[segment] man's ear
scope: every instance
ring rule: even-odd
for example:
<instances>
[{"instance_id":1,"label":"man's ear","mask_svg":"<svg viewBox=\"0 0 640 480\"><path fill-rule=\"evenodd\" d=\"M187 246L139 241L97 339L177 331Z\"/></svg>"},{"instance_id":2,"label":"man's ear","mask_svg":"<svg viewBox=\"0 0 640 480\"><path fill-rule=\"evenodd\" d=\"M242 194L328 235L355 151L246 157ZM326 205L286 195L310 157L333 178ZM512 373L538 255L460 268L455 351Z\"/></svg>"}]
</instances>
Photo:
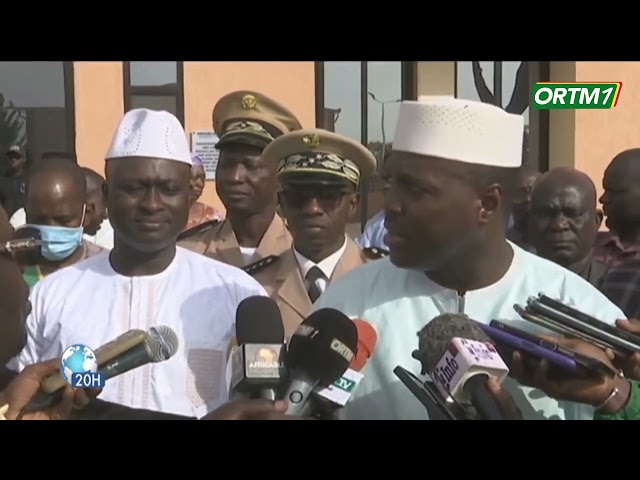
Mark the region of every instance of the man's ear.
<instances>
[{"instance_id":1,"label":"man's ear","mask_svg":"<svg viewBox=\"0 0 640 480\"><path fill-rule=\"evenodd\" d=\"M502 187L498 184L495 184L488 187L483 194L479 197L480 207L478 214L478 222L482 224L486 223L490 217L495 214L504 200Z\"/></svg>"},{"instance_id":2,"label":"man's ear","mask_svg":"<svg viewBox=\"0 0 640 480\"><path fill-rule=\"evenodd\" d=\"M596 224L598 228L599 229L601 225L604 218L604 215L602 210L600 209L596 209L596 214L595 218Z\"/></svg>"},{"instance_id":3,"label":"man's ear","mask_svg":"<svg viewBox=\"0 0 640 480\"><path fill-rule=\"evenodd\" d=\"M94 203L87 203L85 206L85 212L83 224L82 226L84 227L92 223L94 219L95 215L96 208Z\"/></svg>"},{"instance_id":4,"label":"man's ear","mask_svg":"<svg viewBox=\"0 0 640 480\"><path fill-rule=\"evenodd\" d=\"M356 192L350 196L349 202L350 204L349 215L348 217L350 221L352 221L358 209L359 204L360 204L361 197L359 192Z\"/></svg>"}]
</instances>

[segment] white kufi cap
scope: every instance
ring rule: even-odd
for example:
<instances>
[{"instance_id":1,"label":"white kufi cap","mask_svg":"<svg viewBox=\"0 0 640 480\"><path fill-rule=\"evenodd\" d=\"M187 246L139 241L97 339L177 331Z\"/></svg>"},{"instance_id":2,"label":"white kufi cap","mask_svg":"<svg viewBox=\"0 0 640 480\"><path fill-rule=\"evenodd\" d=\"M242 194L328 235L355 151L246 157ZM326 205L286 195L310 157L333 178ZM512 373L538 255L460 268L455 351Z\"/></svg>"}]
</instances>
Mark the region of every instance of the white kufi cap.
<instances>
[{"instance_id":1,"label":"white kufi cap","mask_svg":"<svg viewBox=\"0 0 640 480\"><path fill-rule=\"evenodd\" d=\"M500 108L489 104L467 100L436 96L432 97L421 97L419 101L404 101L400 106L393 146L393 150L481 165L511 168L520 167L522 162L524 127L524 118L520 115L509 114Z\"/></svg>"},{"instance_id":2,"label":"white kufi cap","mask_svg":"<svg viewBox=\"0 0 640 480\"><path fill-rule=\"evenodd\" d=\"M186 134L178 119L168 111L157 111L143 108L131 110L125 113L117 128L106 156L107 160L115 158L132 157L139 157L156 158L172 160L192 165L192 158Z\"/></svg>"}]
</instances>

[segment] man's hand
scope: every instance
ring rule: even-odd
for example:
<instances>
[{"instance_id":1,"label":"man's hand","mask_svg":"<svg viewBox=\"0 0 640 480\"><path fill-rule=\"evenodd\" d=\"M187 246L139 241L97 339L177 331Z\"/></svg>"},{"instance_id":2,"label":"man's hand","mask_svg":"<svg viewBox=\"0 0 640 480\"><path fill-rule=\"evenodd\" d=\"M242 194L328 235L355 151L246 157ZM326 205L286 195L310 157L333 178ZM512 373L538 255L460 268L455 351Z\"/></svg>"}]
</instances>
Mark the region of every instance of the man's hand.
<instances>
[{"instance_id":1,"label":"man's hand","mask_svg":"<svg viewBox=\"0 0 640 480\"><path fill-rule=\"evenodd\" d=\"M8 403L9 408L5 415L6 419L13 420L18 418L24 406L28 404L40 389L40 385L43 379L59 370L60 360L56 359L27 366L17 377L12 380L4 391L0 392L0 407ZM47 410L30 413L21 416L25 420L63 420L67 418L73 408L82 408L100 391L91 391L75 390L69 386L66 386L60 402Z\"/></svg>"},{"instance_id":2,"label":"man's hand","mask_svg":"<svg viewBox=\"0 0 640 480\"><path fill-rule=\"evenodd\" d=\"M489 377L487 381L487 387L494 397L502 413L506 420L523 420L522 414L512 397L505 391L494 377Z\"/></svg>"},{"instance_id":3,"label":"man's hand","mask_svg":"<svg viewBox=\"0 0 640 480\"><path fill-rule=\"evenodd\" d=\"M287 408L287 404L285 401L253 400L240 400L230 402L225 404L205 416L200 420L290 420L309 419L305 417L298 417L284 414Z\"/></svg>"},{"instance_id":4,"label":"man's hand","mask_svg":"<svg viewBox=\"0 0 640 480\"><path fill-rule=\"evenodd\" d=\"M543 360L534 368L526 368L521 353L517 352L513 355L510 375L523 385L538 388L552 398L595 406L601 406L611 394L615 388L619 388L619 393L603 406L600 412L609 414L617 412L624 407L630 393L629 382L617 376L607 376L596 374L585 376L573 376L557 370L550 366L549 361ZM541 336L542 338L571 350L596 359L614 368L610 354L591 344L578 340L552 336Z\"/></svg>"},{"instance_id":5,"label":"man's hand","mask_svg":"<svg viewBox=\"0 0 640 480\"><path fill-rule=\"evenodd\" d=\"M615 356L613 362L616 367L620 368L628 378L635 380L640 380L640 353L635 353L629 357L621 357ZM630 333L638 335L640 341L640 320L631 319L627 320L616 320L616 326L620 329Z\"/></svg>"}]
</instances>

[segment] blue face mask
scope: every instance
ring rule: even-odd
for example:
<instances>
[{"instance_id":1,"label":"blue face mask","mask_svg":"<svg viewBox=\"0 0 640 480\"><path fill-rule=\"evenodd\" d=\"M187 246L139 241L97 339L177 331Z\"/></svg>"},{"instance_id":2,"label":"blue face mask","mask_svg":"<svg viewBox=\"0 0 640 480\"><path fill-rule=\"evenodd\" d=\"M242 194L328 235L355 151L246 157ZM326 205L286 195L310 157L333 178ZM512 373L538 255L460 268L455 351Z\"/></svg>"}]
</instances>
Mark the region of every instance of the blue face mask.
<instances>
[{"instance_id":1,"label":"blue face mask","mask_svg":"<svg viewBox=\"0 0 640 480\"><path fill-rule=\"evenodd\" d=\"M72 255L81 244L83 239L84 208L83 213L82 220L79 227L69 227L28 224L28 226L39 230L41 237L41 253L44 258L50 261L60 261L65 259Z\"/></svg>"}]
</instances>

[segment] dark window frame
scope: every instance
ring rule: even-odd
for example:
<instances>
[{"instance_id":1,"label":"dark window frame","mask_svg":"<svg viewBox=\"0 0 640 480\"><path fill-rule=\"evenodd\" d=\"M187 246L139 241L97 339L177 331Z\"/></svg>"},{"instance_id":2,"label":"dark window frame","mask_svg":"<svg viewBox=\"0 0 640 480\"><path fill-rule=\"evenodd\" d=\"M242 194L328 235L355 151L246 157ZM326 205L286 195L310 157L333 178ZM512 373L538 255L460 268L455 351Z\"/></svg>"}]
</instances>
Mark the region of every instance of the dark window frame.
<instances>
[{"instance_id":1,"label":"dark window frame","mask_svg":"<svg viewBox=\"0 0 640 480\"><path fill-rule=\"evenodd\" d=\"M75 100L75 76L74 61L63 61L63 77L65 97L65 105L67 144L67 149L69 153L76 157L76 133Z\"/></svg>"},{"instance_id":2,"label":"dark window frame","mask_svg":"<svg viewBox=\"0 0 640 480\"><path fill-rule=\"evenodd\" d=\"M366 147L368 143L368 65L368 61L360 61L360 87L361 135L360 142ZM401 100L417 100L417 62L409 62L401 61ZM325 102L324 93L325 89L324 70L324 62L315 62L315 103L316 127L321 129L324 122L324 114ZM364 228L369 218L368 211L368 194L372 192L377 182L376 176L369 181L362 182L360 186L361 200L360 216L361 232Z\"/></svg>"},{"instance_id":3,"label":"dark window frame","mask_svg":"<svg viewBox=\"0 0 640 480\"><path fill-rule=\"evenodd\" d=\"M184 100L184 62L177 61L176 64L176 83L172 84L157 86L139 86L131 85L131 77L130 62L123 62L123 84L124 106L125 112L130 110L131 106L131 96L157 96L174 97L176 101L176 116L184 127L185 123Z\"/></svg>"},{"instance_id":4,"label":"dark window frame","mask_svg":"<svg viewBox=\"0 0 640 480\"><path fill-rule=\"evenodd\" d=\"M533 161L540 172L546 172L549 168L549 110L540 110L534 115L530 105L529 107L529 139L537 137L537 156ZM502 95L503 77L502 73L503 61L493 61L493 87L494 97L498 105L502 105ZM535 75L537 82L546 82L550 81L550 66L549 62L530 62L530 67L536 70L537 75ZM458 62L454 62L454 95L457 99L458 93ZM531 130L535 130L535 134L531 135ZM530 79L533 78L530 71Z\"/></svg>"},{"instance_id":5,"label":"dark window frame","mask_svg":"<svg viewBox=\"0 0 640 480\"><path fill-rule=\"evenodd\" d=\"M63 73L64 106L65 114L65 140L67 153L73 156L76 156L76 129L75 106L75 74L73 61L62 61ZM43 107L24 107L18 106L7 108L0 106L0 110L9 110L13 109L26 111L28 117L28 111ZM29 140L27 137L26 149L28 161L32 163L35 159L31 158L30 154L31 150L29 146Z\"/></svg>"}]
</instances>

